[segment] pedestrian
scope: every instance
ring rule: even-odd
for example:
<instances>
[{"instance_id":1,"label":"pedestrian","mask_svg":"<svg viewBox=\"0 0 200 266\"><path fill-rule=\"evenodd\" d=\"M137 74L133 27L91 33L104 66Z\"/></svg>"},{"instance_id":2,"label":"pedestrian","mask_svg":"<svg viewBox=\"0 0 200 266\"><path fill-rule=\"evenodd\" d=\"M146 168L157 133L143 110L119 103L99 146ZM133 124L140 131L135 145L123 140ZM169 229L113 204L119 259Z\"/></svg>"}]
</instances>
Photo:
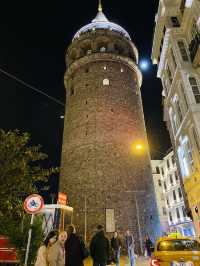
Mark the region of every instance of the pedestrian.
<instances>
[{"instance_id":1,"label":"pedestrian","mask_svg":"<svg viewBox=\"0 0 200 266\"><path fill-rule=\"evenodd\" d=\"M66 253L65 260L65 266L84 266L83 261L86 256L84 253L85 247L84 241L76 234L76 230L74 225L69 225L67 229L68 237L68 238L65 244L65 249Z\"/></svg>"},{"instance_id":2,"label":"pedestrian","mask_svg":"<svg viewBox=\"0 0 200 266\"><path fill-rule=\"evenodd\" d=\"M118 233L119 232L115 231L113 236L111 240L111 247L113 256L113 260L115 264L116 262L116 266L119 266L120 264L120 252L122 245L121 239L119 238Z\"/></svg>"},{"instance_id":3,"label":"pedestrian","mask_svg":"<svg viewBox=\"0 0 200 266\"><path fill-rule=\"evenodd\" d=\"M109 240L105 237L103 227L102 225L98 225L97 228L97 232L93 237L90 244L90 253L93 260L93 266L106 266L107 262L109 258Z\"/></svg>"},{"instance_id":4,"label":"pedestrian","mask_svg":"<svg viewBox=\"0 0 200 266\"><path fill-rule=\"evenodd\" d=\"M59 234L58 239L49 249L48 256L48 260L49 266L65 266L65 249L64 245L67 239L67 232L65 231L61 231Z\"/></svg>"},{"instance_id":5,"label":"pedestrian","mask_svg":"<svg viewBox=\"0 0 200 266\"><path fill-rule=\"evenodd\" d=\"M148 235L145 237L145 249L147 252L147 256L150 257L151 257L151 250L153 246L153 244L151 240Z\"/></svg>"},{"instance_id":6,"label":"pedestrian","mask_svg":"<svg viewBox=\"0 0 200 266\"><path fill-rule=\"evenodd\" d=\"M48 266L48 262L47 259L49 251L49 248L57 241L58 233L58 232L54 230L54 231L49 232L49 234L48 234L43 242L43 243L38 250L37 254L36 263L35 261L35 266Z\"/></svg>"},{"instance_id":7,"label":"pedestrian","mask_svg":"<svg viewBox=\"0 0 200 266\"><path fill-rule=\"evenodd\" d=\"M135 264L135 258L134 247L135 247L133 235L131 234L129 230L126 231L125 242L127 250L130 263L131 266L134 266Z\"/></svg>"}]
</instances>

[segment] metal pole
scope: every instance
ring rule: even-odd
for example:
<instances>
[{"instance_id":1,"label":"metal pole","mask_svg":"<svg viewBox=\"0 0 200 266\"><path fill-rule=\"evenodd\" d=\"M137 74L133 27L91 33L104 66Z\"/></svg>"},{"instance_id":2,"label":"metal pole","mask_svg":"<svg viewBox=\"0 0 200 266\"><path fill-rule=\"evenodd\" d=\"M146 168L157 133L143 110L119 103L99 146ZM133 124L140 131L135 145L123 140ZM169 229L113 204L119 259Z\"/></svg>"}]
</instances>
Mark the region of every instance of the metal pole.
<instances>
[{"instance_id":1,"label":"metal pole","mask_svg":"<svg viewBox=\"0 0 200 266\"><path fill-rule=\"evenodd\" d=\"M85 225L84 232L84 240L86 244L87 238L87 207L86 194L84 197L84 206L85 210L84 217L85 222L84 225Z\"/></svg>"},{"instance_id":2,"label":"metal pole","mask_svg":"<svg viewBox=\"0 0 200 266\"><path fill-rule=\"evenodd\" d=\"M141 256L143 253L143 244L142 240L141 227L140 222L139 211L137 199L136 192L134 194L135 203L136 207L137 219L138 226L139 236L140 244Z\"/></svg>"},{"instance_id":3,"label":"metal pole","mask_svg":"<svg viewBox=\"0 0 200 266\"><path fill-rule=\"evenodd\" d=\"M32 231L32 227L34 219L34 215L33 213L31 217L30 228L28 234L28 239L26 253L24 266L27 266L28 259L30 246L31 240Z\"/></svg>"}]
</instances>

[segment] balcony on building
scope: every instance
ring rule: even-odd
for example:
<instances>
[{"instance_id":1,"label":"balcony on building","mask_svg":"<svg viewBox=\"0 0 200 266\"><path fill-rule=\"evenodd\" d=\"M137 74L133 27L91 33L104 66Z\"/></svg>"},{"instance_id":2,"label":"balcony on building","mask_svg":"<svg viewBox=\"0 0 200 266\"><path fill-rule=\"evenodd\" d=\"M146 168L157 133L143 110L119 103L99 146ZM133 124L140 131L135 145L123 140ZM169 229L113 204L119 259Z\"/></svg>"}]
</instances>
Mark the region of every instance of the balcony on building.
<instances>
[{"instance_id":1,"label":"balcony on building","mask_svg":"<svg viewBox=\"0 0 200 266\"><path fill-rule=\"evenodd\" d=\"M196 33L195 37L192 39L189 45L189 47L191 62L192 62L194 67L196 67L200 66L200 33Z\"/></svg>"}]
</instances>

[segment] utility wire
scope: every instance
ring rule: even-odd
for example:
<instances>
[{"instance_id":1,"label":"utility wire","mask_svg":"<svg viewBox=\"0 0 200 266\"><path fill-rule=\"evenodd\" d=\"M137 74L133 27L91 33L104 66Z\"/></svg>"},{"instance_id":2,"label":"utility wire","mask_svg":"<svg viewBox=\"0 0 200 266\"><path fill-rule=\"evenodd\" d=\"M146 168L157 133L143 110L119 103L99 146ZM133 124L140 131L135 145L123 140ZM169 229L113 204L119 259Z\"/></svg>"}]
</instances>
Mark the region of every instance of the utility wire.
<instances>
[{"instance_id":1,"label":"utility wire","mask_svg":"<svg viewBox=\"0 0 200 266\"><path fill-rule=\"evenodd\" d=\"M27 87L47 97L51 100L62 106L65 106L65 104L59 100L49 95L33 86L27 83L13 75L0 68L0 72L12 79L13 79L18 82L25 86L26 87Z\"/></svg>"}]
</instances>

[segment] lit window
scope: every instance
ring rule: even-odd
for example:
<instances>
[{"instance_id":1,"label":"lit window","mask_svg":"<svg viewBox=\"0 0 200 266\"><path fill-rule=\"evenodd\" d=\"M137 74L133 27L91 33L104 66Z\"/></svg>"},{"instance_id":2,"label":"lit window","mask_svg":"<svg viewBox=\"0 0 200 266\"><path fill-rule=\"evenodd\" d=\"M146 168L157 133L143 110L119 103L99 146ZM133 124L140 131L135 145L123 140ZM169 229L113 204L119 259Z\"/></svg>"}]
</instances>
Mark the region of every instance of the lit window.
<instances>
[{"instance_id":1,"label":"lit window","mask_svg":"<svg viewBox=\"0 0 200 266\"><path fill-rule=\"evenodd\" d=\"M105 47L101 47L100 50L100 52L105 52L106 50L106 48Z\"/></svg>"},{"instance_id":2,"label":"lit window","mask_svg":"<svg viewBox=\"0 0 200 266\"><path fill-rule=\"evenodd\" d=\"M103 85L108 86L109 84L109 79L104 79L103 81Z\"/></svg>"},{"instance_id":3,"label":"lit window","mask_svg":"<svg viewBox=\"0 0 200 266\"><path fill-rule=\"evenodd\" d=\"M124 69L122 68L119 70L122 72L124 72Z\"/></svg>"},{"instance_id":4,"label":"lit window","mask_svg":"<svg viewBox=\"0 0 200 266\"><path fill-rule=\"evenodd\" d=\"M102 68L105 70L107 70L107 67L105 66Z\"/></svg>"},{"instance_id":5,"label":"lit window","mask_svg":"<svg viewBox=\"0 0 200 266\"><path fill-rule=\"evenodd\" d=\"M189 82L193 92L193 94L195 98L196 103L200 103L200 92L199 87L195 78L193 77L189 77Z\"/></svg>"}]
</instances>

